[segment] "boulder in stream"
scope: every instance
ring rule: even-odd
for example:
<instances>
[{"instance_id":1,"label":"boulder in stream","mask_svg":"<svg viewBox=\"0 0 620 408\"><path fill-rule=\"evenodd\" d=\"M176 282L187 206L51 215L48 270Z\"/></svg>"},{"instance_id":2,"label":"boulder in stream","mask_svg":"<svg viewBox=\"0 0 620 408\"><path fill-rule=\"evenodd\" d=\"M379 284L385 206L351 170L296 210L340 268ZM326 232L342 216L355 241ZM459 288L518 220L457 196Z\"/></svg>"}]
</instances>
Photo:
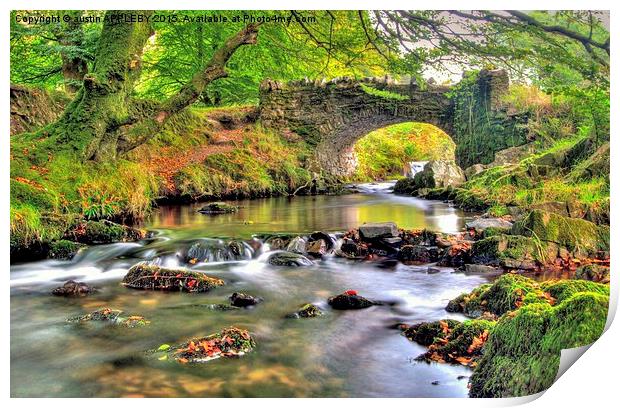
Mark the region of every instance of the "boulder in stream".
<instances>
[{"instance_id":1,"label":"boulder in stream","mask_svg":"<svg viewBox=\"0 0 620 408\"><path fill-rule=\"evenodd\" d=\"M211 214L213 215L229 213L234 213L238 211L239 207L222 202L215 202L204 205L198 212L205 214Z\"/></svg>"},{"instance_id":2,"label":"boulder in stream","mask_svg":"<svg viewBox=\"0 0 620 408\"><path fill-rule=\"evenodd\" d=\"M328 303L331 307L338 310L361 309L371 307L380 303L370 300L358 295L356 291L352 290L348 290L343 293L329 298Z\"/></svg>"},{"instance_id":3,"label":"boulder in stream","mask_svg":"<svg viewBox=\"0 0 620 408\"><path fill-rule=\"evenodd\" d=\"M310 266L314 263L303 255L290 252L283 251L279 251L269 256L267 260L268 263L275 266Z\"/></svg>"},{"instance_id":4,"label":"boulder in stream","mask_svg":"<svg viewBox=\"0 0 620 408\"><path fill-rule=\"evenodd\" d=\"M263 301L263 299L259 297L255 297L244 293L239 292L235 292L229 297L231 305L237 307L246 307L253 306Z\"/></svg>"},{"instance_id":5,"label":"boulder in stream","mask_svg":"<svg viewBox=\"0 0 620 408\"><path fill-rule=\"evenodd\" d=\"M311 234L310 235L308 241L311 242L316 241L323 240L326 246L326 250L329 251L334 247L334 241L330 234L320 231L316 231Z\"/></svg>"},{"instance_id":6,"label":"boulder in stream","mask_svg":"<svg viewBox=\"0 0 620 408\"><path fill-rule=\"evenodd\" d=\"M254 349L256 345L255 341L248 331L234 327L230 327L222 330L221 332L212 334L204 337L192 339L186 342L176 346L171 346L167 344L163 344L157 350L151 351L157 355L159 360L174 360L181 363L202 363L222 357L235 357L244 355Z\"/></svg>"},{"instance_id":7,"label":"boulder in stream","mask_svg":"<svg viewBox=\"0 0 620 408\"><path fill-rule=\"evenodd\" d=\"M323 313L320 308L313 304L309 303L300 306L297 311L286 316L288 318L312 318L321 316Z\"/></svg>"},{"instance_id":8,"label":"boulder in stream","mask_svg":"<svg viewBox=\"0 0 620 408\"><path fill-rule=\"evenodd\" d=\"M306 254L306 249L307 243L306 241L303 237L297 236L291 239L291 240L286 247L286 251L301 254Z\"/></svg>"},{"instance_id":9,"label":"boulder in stream","mask_svg":"<svg viewBox=\"0 0 620 408\"><path fill-rule=\"evenodd\" d=\"M392 222L384 222L382 223L365 223L359 227L359 235L361 239L365 241L370 240L382 238L399 237L399 233L398 228L396 224Z\"/></svg>"},{"instance_id":10,"label":"boulder in stream","mask_svg":"<svg viewBox=\"0 0 620 408\"><path fill-rule=\"evenodd\" d=\"M432 247L420 245L403 245L398 254L398 258L401 262L408 263L429 263L437 261L439 258L439 252L436 247Z\"/></svg>"},{"instance_id":11,"label":"boulder in stream","mask_svg":"<svg viewBox=\"0 0 620 408\"><path fill-rule=\"evenodd\" d=\"M324 239L319 239L317 240L308 242L306 249L307 253L312 256L317 258L321 257L327 253L327 245Z\"/></svg>"},{"instance_id":12,"label":"boulder in stream","mask_svg":"<svg viewBox=\"0 0 620 408\"><path fill-rule=\"evenodd\" d=\"M67 297L74 296L85 296L94 292L95 290L94 288L82 282L78 282L71 280L69 280L59 287L53 289L51 293L56 296L63 296Z\"/></svg>"},{"instance_id":13,"label":"boulder in stream","mask_svg":"<svg viewBox=\"0 0 620 408\"><path fill-rule=\"evenodd\" d=\"M193 292L205 292L225 284L221 279L208 276L202 272L192 271L184 269L172 269L159 267L159 266L140 263L132 267L125 276L122 281L123 285L130 288L148 290L178 291Z\"/></svg>"}]
</instances>

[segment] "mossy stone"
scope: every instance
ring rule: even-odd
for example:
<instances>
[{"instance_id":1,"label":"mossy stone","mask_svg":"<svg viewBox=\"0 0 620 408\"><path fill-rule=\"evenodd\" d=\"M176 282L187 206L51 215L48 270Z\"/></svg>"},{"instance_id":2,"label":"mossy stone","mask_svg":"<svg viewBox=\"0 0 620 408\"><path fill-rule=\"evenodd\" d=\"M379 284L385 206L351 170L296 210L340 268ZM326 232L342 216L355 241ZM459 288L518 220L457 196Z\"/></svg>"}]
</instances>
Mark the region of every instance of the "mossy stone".
<instances>
[{"instance_id":1,"label":"mossy stone","mask_svg":"<svg viewBox=\"0 0 620 408\"><path fill-rule=\"evenodd\" d=\"M528 237L532 237L539 241L550 242L565 247L578 257L583 257L594 256L600 251L609 251L610 245L610 229L606 226L600 226L586 220L566 217L555 213L538 210L533 210L512 226L512 233L516 235L522 235Z\"/></svg>"}]
</instances>

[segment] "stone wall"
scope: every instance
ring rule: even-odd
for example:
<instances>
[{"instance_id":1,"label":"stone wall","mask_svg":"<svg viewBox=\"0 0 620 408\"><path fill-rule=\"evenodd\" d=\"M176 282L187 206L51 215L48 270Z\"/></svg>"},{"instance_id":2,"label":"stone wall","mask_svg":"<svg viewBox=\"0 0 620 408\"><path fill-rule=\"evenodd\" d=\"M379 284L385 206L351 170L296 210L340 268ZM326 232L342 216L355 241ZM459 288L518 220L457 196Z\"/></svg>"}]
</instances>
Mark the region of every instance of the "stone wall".
<instances>
[{"instance_id":1,"label":"stone wall","mask_svg":"<svg viewBox=\"0 0 620 408\"><path fill-rule=\"evenodd\" d=\"M267 80L260 85L260 118L263 126L279 129L288 129L300 135L310 144L316 146L316 155L322 169L332 175L346 177L354 171L356 164L353 149L355 142L372 131L390 125L405 122L420 122L433 124L452 136L459 152L459 140L462 135L467 140L468 135L461 123L455 123L455 116L464 104L457 101L452 88L431 84L421 87L414 83L406 85L392 83L388 78L355 80L346 78L329 81L301 81L284 83ZM501 96L508 88L508 75L503 71L481 71L472 85L478 89L473 93L476 104L486 109L476 109L475 123L489 118L489 112L501 111ZM457 152L457 160L462 167L469 165L471 155L464 156L467 160L459 160ZM473 119L459 116L460 121ZM498 150L507 147L504 142ZM514 125L509 121L508 127Z\"/></svg>"}]
</instances>

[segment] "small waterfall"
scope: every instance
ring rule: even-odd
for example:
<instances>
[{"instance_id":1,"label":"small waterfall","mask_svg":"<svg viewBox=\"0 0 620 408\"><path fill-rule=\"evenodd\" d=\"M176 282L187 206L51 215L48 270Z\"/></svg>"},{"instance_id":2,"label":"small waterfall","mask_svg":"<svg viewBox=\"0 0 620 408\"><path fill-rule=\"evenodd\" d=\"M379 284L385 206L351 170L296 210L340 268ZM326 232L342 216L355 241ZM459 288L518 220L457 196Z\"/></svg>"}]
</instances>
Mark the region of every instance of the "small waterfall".
<instances>
[{"instance_id":1,"label":"small waterfall","mask_svg":"<svg viewBox=\"0 0 620 408\"><path fill-rule=\"evenodd\" d=\"M404 176L409 178L413 178L415 175L423 170L425 165L429 162L427 161L414 161L407 163L404 167Z\"/></svg>"}]
</instances>

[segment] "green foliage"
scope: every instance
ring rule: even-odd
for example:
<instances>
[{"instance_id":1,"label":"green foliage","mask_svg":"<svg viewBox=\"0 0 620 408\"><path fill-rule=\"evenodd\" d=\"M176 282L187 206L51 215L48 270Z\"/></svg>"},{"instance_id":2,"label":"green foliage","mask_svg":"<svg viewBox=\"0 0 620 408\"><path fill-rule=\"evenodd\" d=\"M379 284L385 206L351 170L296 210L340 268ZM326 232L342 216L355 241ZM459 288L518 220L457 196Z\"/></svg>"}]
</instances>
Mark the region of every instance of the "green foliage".
<instances>
[{"instance_id":1,"label":"green foliage","mask_svg":"<svg viewBox=\"0 0 620 408\"><path fill-rule=\"evenodd\" d=\"M188 166L181 170L174 178L175 183L180 194L195 198L231 196L240 197L257 197L292 193L296 188L309 184L312 175L302 165L309 153L305 144L290 144L273 132L267 131L259 127L256 127L246 134L241 145L228 152L210 155L203 163Z\"/></svg>"},{"instance_id":2,"label":"green foliage","mask_svg":"<svg viewBox=\"0 0 620 408\"><path fill-rule=\"evenodd\" d=\"M444 160L454 160L454 143L448 135L433 125L420 123L408 122L386 127L370 133L361 139L355 144L354 149L358 162L355 178L359 180L372 180L393 178L402 176L404 167L411 161Z\"/></svg>"},{"instance_id":3,"label":"green foliage","mask_svg":"<svg viewBox=\"0 0 620 408\"><path fill-rule=\"evenodd\" d=\"M12 83L27 84L32 84L49 89L59 89L70 80L63 77L61 68L63 57L67 60L78 59L85 60L91 67L100 33L102 23L67 24L63 21L46 24L27 24L16 21L16 15L27 16L66 14L75 17L79 15L101 16L104 12L98 11L23 11L12 10L10 19L11 39L10 47L11 51L10 78Z\"/></svg>"},{"instance_id":4,"label":"green foliage","mask_svg":"<svg viewBox=\"0 0 620 408\"><path fill-rule=\"evenodd\" d=\"M328 79L346 75L356 77L385 75L387 63L375 50L369 49L358 12L352 11L297 11L298 15L315 18L315 22L302 25L294 20L289 24L263 24L260 29L258 44L238 50L227 64L228 76L209 85L199 101L208 106L217 106L235 104L255 104L258 99L259 84L263 79L286 80L323 77ZM229 18L227 24L194 24L181 22L176 24L154 24L157 35L155 42L145 53L144 77L148 79L138 87L138 92L145 97L163 98L175 93L201 67L210 59L214 52L224 41L243 27L244 22L232 22L232 17L245 13L240 11L228 10L208 12ZM260 15L288 18L292 16L291 11L262 11ZM193 17L203 16L205 11L182 11L182 14ZM365 11L361 17L369 24Z\"/></svg>"},{"instance_id":5,"label":"green foliage","mask_svg":"<svg viewBox=\"0 0 620 408\"><path fill-rule=\"evenodd\" d=\"M384 99L399 100L408 100L409 98L408 96L400 94L386 90L377 89L365 84L360 84L361 87L367 94L379 97Z\"/></svg>"}]
</instances>

